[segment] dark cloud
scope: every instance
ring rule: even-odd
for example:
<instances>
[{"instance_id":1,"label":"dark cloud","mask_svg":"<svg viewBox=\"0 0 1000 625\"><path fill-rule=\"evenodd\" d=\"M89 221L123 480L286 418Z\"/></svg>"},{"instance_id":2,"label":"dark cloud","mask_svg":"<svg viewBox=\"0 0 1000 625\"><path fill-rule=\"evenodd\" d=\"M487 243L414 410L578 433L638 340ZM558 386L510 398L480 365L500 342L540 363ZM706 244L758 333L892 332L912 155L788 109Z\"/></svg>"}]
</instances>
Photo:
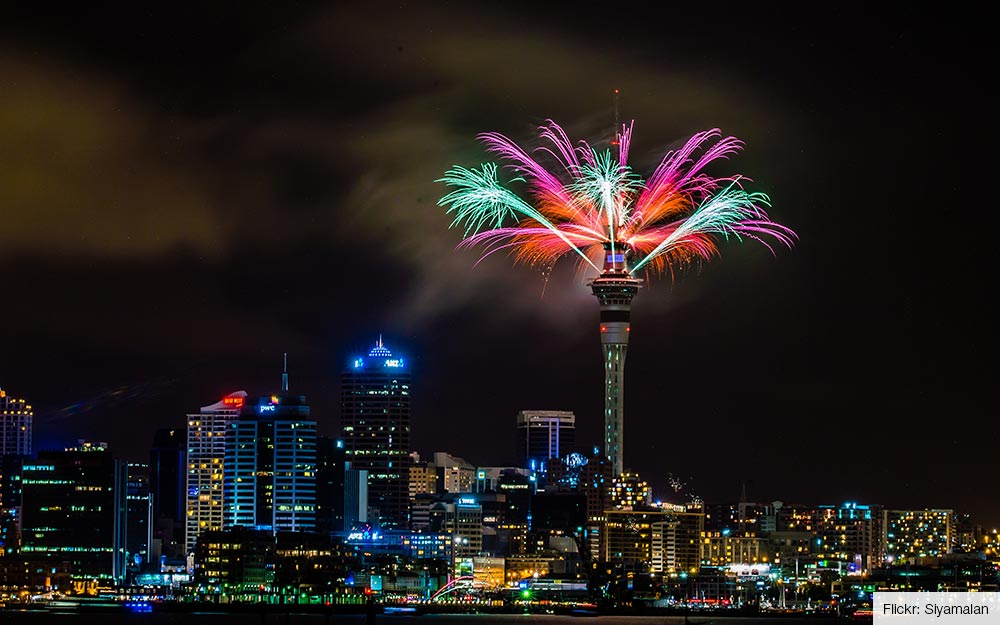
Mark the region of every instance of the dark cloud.
<instances>
[{"instance_id":1,"label":"dark cloud","mask_svg":"<svg viewBox=\"0 0 1000 625\"><path fill-rule=\"evenodd\" d=\"M363 4L228 9L176 7L13 15L3 23L0 62L0 275L5 289L0 324L6 331L0 381L62 419L61 435L95 435L140 458L153 430L237 387L256 392L274 388L281 352L289 351L293 384L311 397L323 431L336 431L337 373L348 355L367 348L380 330L416 364L414 440L423 453L445 449L481 463L509 461L510 450L500 444L519 408L576 410L584 440L599 440L601 403L595 304L568 260L548 279L499 255L478 264L475 251L455 251L460 236L436 202L445 189L434 181L453 164L476 166L489 157L473 137L494 130L530 144L544 119L556 119L575 137L600 143L611 131L613 87L622 90L621 118L636 120L633 162L647 173L666 149L699 130L717 127L746 141L746 150L718 173L742 172L773 199L773 216L802 236L796 248L773 257L757 245L725 244L719 260L647 286L635 302L627 388L629 462L661 486L667 473L688 476L704 498L737 496L740 481L752 482L751 497L809 500L868 499L907 505L960 505L1000 517L991 504L961 493L960 480L981 483L988 440L995 366L988 246L970 243L969 216L980 217L966 182L987 178L988 127L977 33L912 14L891 18L831 8L822 18L774 9L732 13L679 9L669 24L635 14L608 17L607 6L585 3L572 12L512 2L500 6ZM110 389L142 389L120 401L99 401Z\"/></svg>"}]
</instances>

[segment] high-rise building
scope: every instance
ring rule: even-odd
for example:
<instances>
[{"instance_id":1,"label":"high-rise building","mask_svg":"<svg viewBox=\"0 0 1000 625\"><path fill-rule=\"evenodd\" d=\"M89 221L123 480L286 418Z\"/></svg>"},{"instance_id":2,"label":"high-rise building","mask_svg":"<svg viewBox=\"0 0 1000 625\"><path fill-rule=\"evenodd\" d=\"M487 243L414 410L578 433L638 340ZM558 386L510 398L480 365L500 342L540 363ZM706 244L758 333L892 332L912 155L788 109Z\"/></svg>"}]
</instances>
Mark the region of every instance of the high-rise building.
<instances>
[{"instance_id":1,"label":"high-rise building","mask_svg":"<svg viewBox=\"0 0 1000 625\"><path fill-rule=\"evenodd\" d=\"M203 532L199 539L194 557L194 578L198 583L205 584L227 585L230 591L235 593L257 591L268 588L275 580L274 560L276 543L274 534L270 531L253 529L244 527L237 527L224 531L213 531Z\"/></svg>"},{"instance_id":2,"label":"high-rise building","mask_svg":"<svg viewBox=\"0 0 1000 625\"><path fill-rule=\"evenodd\" d=\"M344 530L346 459L343 441L324 436L317 436L316 465L316 532L327 535Z\"/></svg>"},{"instance_id":3,"label":"high-rise building","mask_svg":"<svg viewBox=\"0 0 1000 625\"><path fill-rule=\"evenodd\" d=\"M815 539L814 553L821 559L846 562L848 573L860 575L869 573L873 569L882 565L881 543L880 545L882 517L880 507L848 502L841 505L820 505L816 509L814 529Z\"/></svg>"},{"instance_id":4,"label":"high-rise building","mask_svg":"<svg viewBox=\"0 0 1000 625\"><path fill-rule=\"evenodd\" d=\"M516 415L516 458L520 466L545 473L549 460L553 458L561 458L568 454L575 444L575 414L569 411L523 410Z\"/></svg>"},{"instance_id":5,"label":"high-rise building","mask_svg":"<svg viewBox=\"0 0 1000 625\"><path fill-rule=\"evenodd\" d=\"M348 461L345 472L343 496L344 504L343 531L348 533L357 527L368 524L369 497L368 492L368 470L352 468Z\"/></svg>"},{"instance_id":6,"label":"high-rise building","mask_svg":"<svg viewBox=\"0 0 1000 625\"><path fill-rule=\"evenodd\" d=\"M623 423L624 419L624 377L625 361L630 332L630 308L633 297L637 294L642 282L628 272L626 254L630 247L622 242L605 243L605 260L602 273L590 282L593 293L600 301L600 329L604 360L605 378L604 390L605 406L605 454L611 462L612 474L616 476L624 471L623 449L624 439Z\"/></svg>"},{"instance_id":7,"label":"high-rise building","mask_svg":"<svg viewBox=\"0 0 1000 625\"><path fill-rule=\"evenodd\" d=\"M23 464L27 461L31 461L28 457L12 454L0 456L0 555L16 553L20 545L20 531L22 484L22 474Z\"/></svg>"},{"instance_id":8,"label":"high-rise building","mask_svg":"<svg viewBox=\"0 0 1000 625\"><path fill-rule=\"evenodd\" d=\"M444 533L451 536L453 545L453 566L456 575L472 574L472 558L482 553L483 539L482 508L475 498L465 496L455 498L451 501L439 501L430 505L428 532L433 533Z\"/></svg>"},{"instance_id":9,"label":"high-rise building","mask_svg":"<svg viewBox=\"0 0 1000 625\"><path fill-rule=\"evenodd\" d=\"M917 558L941 556L951 553L954 539L954 511L950 509L925 509L921 510L882 510L882 539L886 561L890 563L916 563Z\"/></svg>"},{"instance_id":10,"label":"high-rise building","mask_svg":"<svg viewBox=\"0 0 1000 625\"><path fill-rule=\"evenodd\" d=\"M316 532L327 535L334 533L349 533L352 529L368 523L367 471L352 468L347 460L343 441L321 436L317 440Z\"/></svg>"},{"instance_id":11,"label":"high-rise building","mask_svg":"<svg viewBox=\"0 0 1000 625\"><path fill-rule=\"evenodd\" d=\"M434 463L436 469L437 477L437 482L442 492L455 493L471 493L476 471L475 467L465 459L445 452L434 452Z\"/></svg>"},{"instance_id":12,"label":"high-rise building","mask_svg":"<svg viewBox=\"0 0 1000 625\"><path fill-rule=\"evenodd\" d=\"M408 525L409 502L410 426L410 396L411 376L407 360L392 354L380 337L374 348L364 357L353 358L341 379L341 419L342 437L351 468L368 471L368 503L379 511L378 523L385 529L406 529Z\"/></svg>"},{"instance_id":13,"label":"high-rise building","mask_svg":"<svg viewBox=\"0 0 1000 625\"><path fill-rule=\"evenodd\" d=\"M611 506L620 509L633 509L639 507L651 505L652 492L649 484L636 473L632 472L627 472L616 476L613 480L610 496Z\"/></svg>"},{"instance_id":14,"label":"high-rise building","mask_svg":"<svg viewBox=\"0 0 1000 625\"><path fill-rule=\"evenodd\" d=\"M224 529L240 526L273 531L316 531L317 423L310 416L310 409L305 396L289 394L287 370L283 375L281 393L259 397L256 403L244 405L239 419L229 423L226 437L224 471Z\"/></svg>"},{"instance_id":15,"label":"high-rise building","mask_svg":"<svg viewBox=\"0 0 1000 625\"><path fill-rule=\"evenodd\" d=\"M25 463L22 476L22 515L23 533L21 553L26 559L70 562L74 580L103 583L124 581L126 549L125 541L127 524L126 479L125 463L113 457L104 443L82 443L78 446L61 451L40 451L37 460Z\"/></svg>"},{"instance_id":16,"label":"high-rise building","mask_svg":"<svg viewBox=\"0 0 1000 625\"><path fill-rule=\"evenodd\" d=\"M435 464L431 462L420 461L418 452L411 452L411 460L409 468L409 487L408 492L411 503L416 499L417 495L426 494L433 494L437 492L437 472Z\"/></svg>"},{"instance_id":17,"label":"high-rise building","mask_svg":"<svg viewBox=\"0 0 1000 625\"><path fill-rule=\"evenodd\" d=\"M557 463L553 462L549 468L547 479L549 485L547 488L561 492L577 492L585 495L587 503L587 530L589 555L600 557L602 536L605 520L605 510L611 508L611 495L614 483L611 472L611 464L596 447L590 459L577 452L569 453Z\"/></svg>"},{"instance_id":18,"label":"high-rise building","mask_svg":"<svg viewBox=\"0 0 1000 625\"><path fill-rule=\"evenodd\" d=\"M151 548L151 558L163 556L173 559L184 556L185 507L186 501L186 447L187 443L186 430L182 428L165 428L156 430L150 452L150 474L149 487L153 509L153 544Z\"/></svg>"},{"instance_id":19,"label":"high-rise building","mask_svg":"<svg viewBox=\"0 0 1000 625\"><path fill-rule=\"evenodd\" d=\"M224 483L223 466L226 450L226 434L230 423L237 420L246 401L247 393L241 390L228 395L215 404L203 407L198 413L187 415L187 459L185 505L186 524L185 529L185 553L189 555L194 552L199 534L205 531L221 531L223 527L223 495Z\"/></svg>"},{"instance_id":20,"label":"high-rise building","mask_svg":"<svg viewBox=\"0 0 1000 625\"><path fill-rule=\"evenodd\" d=\"M32 406L25 400L12 397L4 390L0 388L0 456L9 455L32 456L32 433L33 411Z\"/></svg>"},{"instance_id":21,"label":"high-rise building","mask_svg":"<svg viewBox=\"0 0 1000 625\"><path fill-rule=\"evenodd\" d=\"M149 465L141 463L127 463L126 506L126 570L132 572L138 572L146 567L151 559L151 552L153 528L153 510L149 479Z\"/></svg>"},{"instance_id":22,"label":"high-rise building","mask_svg":"<svg viewBox=\"0 0 1000 625\"><path fill-rule=\"evenodd\" d=\"M704 515L699 512L689 512L678 506L677 509L643 510L610 510L606 512L605 532L601 543L604 561L646 568L649 572L662 573L698 572L701 561L701 544L704 527Z\"/></svg>"}]
</instances>

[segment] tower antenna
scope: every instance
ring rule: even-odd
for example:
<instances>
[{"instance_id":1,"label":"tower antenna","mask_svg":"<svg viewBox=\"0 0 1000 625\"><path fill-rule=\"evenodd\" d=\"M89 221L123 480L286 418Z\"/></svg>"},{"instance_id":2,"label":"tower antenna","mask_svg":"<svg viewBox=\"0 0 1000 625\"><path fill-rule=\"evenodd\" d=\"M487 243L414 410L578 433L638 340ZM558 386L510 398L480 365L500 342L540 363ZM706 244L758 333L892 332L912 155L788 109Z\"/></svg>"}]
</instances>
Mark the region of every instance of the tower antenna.
<instances>
[{"instance_id":1,"label":"tower antenna","mask_svg":"<svg viewBox=\"0 0 1000 625\"><path fill-rule=\"evenodd\" d=\"M614 96L613 98L614 112L614 124L611 145L615 146L619 146L619 158L620 156L620 151L621 129L619 114L619 99L620 93L618 88L615 88L613 92Z\"/></svg>"},{"instance_id":2,"label":"tower antenna","mask_svg":"<svg viewBox=\"0 0 1000 625\"><path fill-rule=\"evenodd\" d=\"M288 392L288 384L287 361L287 353L284 353L283 362L282 387L282 392Z\"/></svg>"}]
</instances>

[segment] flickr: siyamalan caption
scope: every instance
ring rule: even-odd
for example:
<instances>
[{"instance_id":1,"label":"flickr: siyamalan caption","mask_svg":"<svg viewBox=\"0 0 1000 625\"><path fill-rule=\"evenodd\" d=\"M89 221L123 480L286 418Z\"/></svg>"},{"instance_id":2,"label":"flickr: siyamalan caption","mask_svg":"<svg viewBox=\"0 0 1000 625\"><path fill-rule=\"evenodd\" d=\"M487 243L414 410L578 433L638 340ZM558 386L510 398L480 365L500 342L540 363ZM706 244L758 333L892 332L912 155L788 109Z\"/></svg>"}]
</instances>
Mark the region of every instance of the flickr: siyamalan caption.
<instances>
[{"instance_id":1,"label":"flickr: siyamalan caption","mask_svg":"<svg viewBox=\"0 0 1000 625\"><path fill-rule=\"evenodd\" d=\"M924 613L938 617L949 615L989 615L989 606L983 605L941 605L929 603L925 605Z\"/></svg>"}]
</instances>

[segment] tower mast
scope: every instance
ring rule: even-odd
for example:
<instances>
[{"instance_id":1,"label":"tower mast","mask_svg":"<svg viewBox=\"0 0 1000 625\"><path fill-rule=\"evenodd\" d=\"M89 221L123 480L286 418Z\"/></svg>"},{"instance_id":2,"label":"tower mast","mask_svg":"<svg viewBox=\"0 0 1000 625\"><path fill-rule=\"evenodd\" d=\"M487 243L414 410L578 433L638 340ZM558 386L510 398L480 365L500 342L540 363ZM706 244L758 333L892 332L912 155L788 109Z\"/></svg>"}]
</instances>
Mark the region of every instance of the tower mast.
<instances>
[{"instance_id":1,"label":"tower mast","mask_svg":"<svg viewBox=\"0 0 1000 625\"><path fill-rule=\"evenodd\" d=\"M630 303L643 281L633 277L628 270L626 254L628 248L624 241L610 240L604 244L605 258L603 269L599 276L588 283L600 304L600 333L604 358L605 378L604 392L605 406L605 454L611 464L613 476L618 476L624 472L623 448L624 438L623 426L624 416L624 368L630 332ZM620 147L620 128L618 116L618 100L619 90L615 88L615 130L611 144Z\"/></svg>"},{"instance_id":2,"label":"tower mast","mask_svg":"<svg viewBox=\"0 0 1000 625\"><path fill-rule=\"evenodd\" d=\"M614 123L611 144L613 146L618 146L619 157L620 159L621 151L620 145L621 139L621 127L619 115L619 96L620 94L619 89L615 88L613 101L614 105Z\"/></svg>"}]
</instances>

